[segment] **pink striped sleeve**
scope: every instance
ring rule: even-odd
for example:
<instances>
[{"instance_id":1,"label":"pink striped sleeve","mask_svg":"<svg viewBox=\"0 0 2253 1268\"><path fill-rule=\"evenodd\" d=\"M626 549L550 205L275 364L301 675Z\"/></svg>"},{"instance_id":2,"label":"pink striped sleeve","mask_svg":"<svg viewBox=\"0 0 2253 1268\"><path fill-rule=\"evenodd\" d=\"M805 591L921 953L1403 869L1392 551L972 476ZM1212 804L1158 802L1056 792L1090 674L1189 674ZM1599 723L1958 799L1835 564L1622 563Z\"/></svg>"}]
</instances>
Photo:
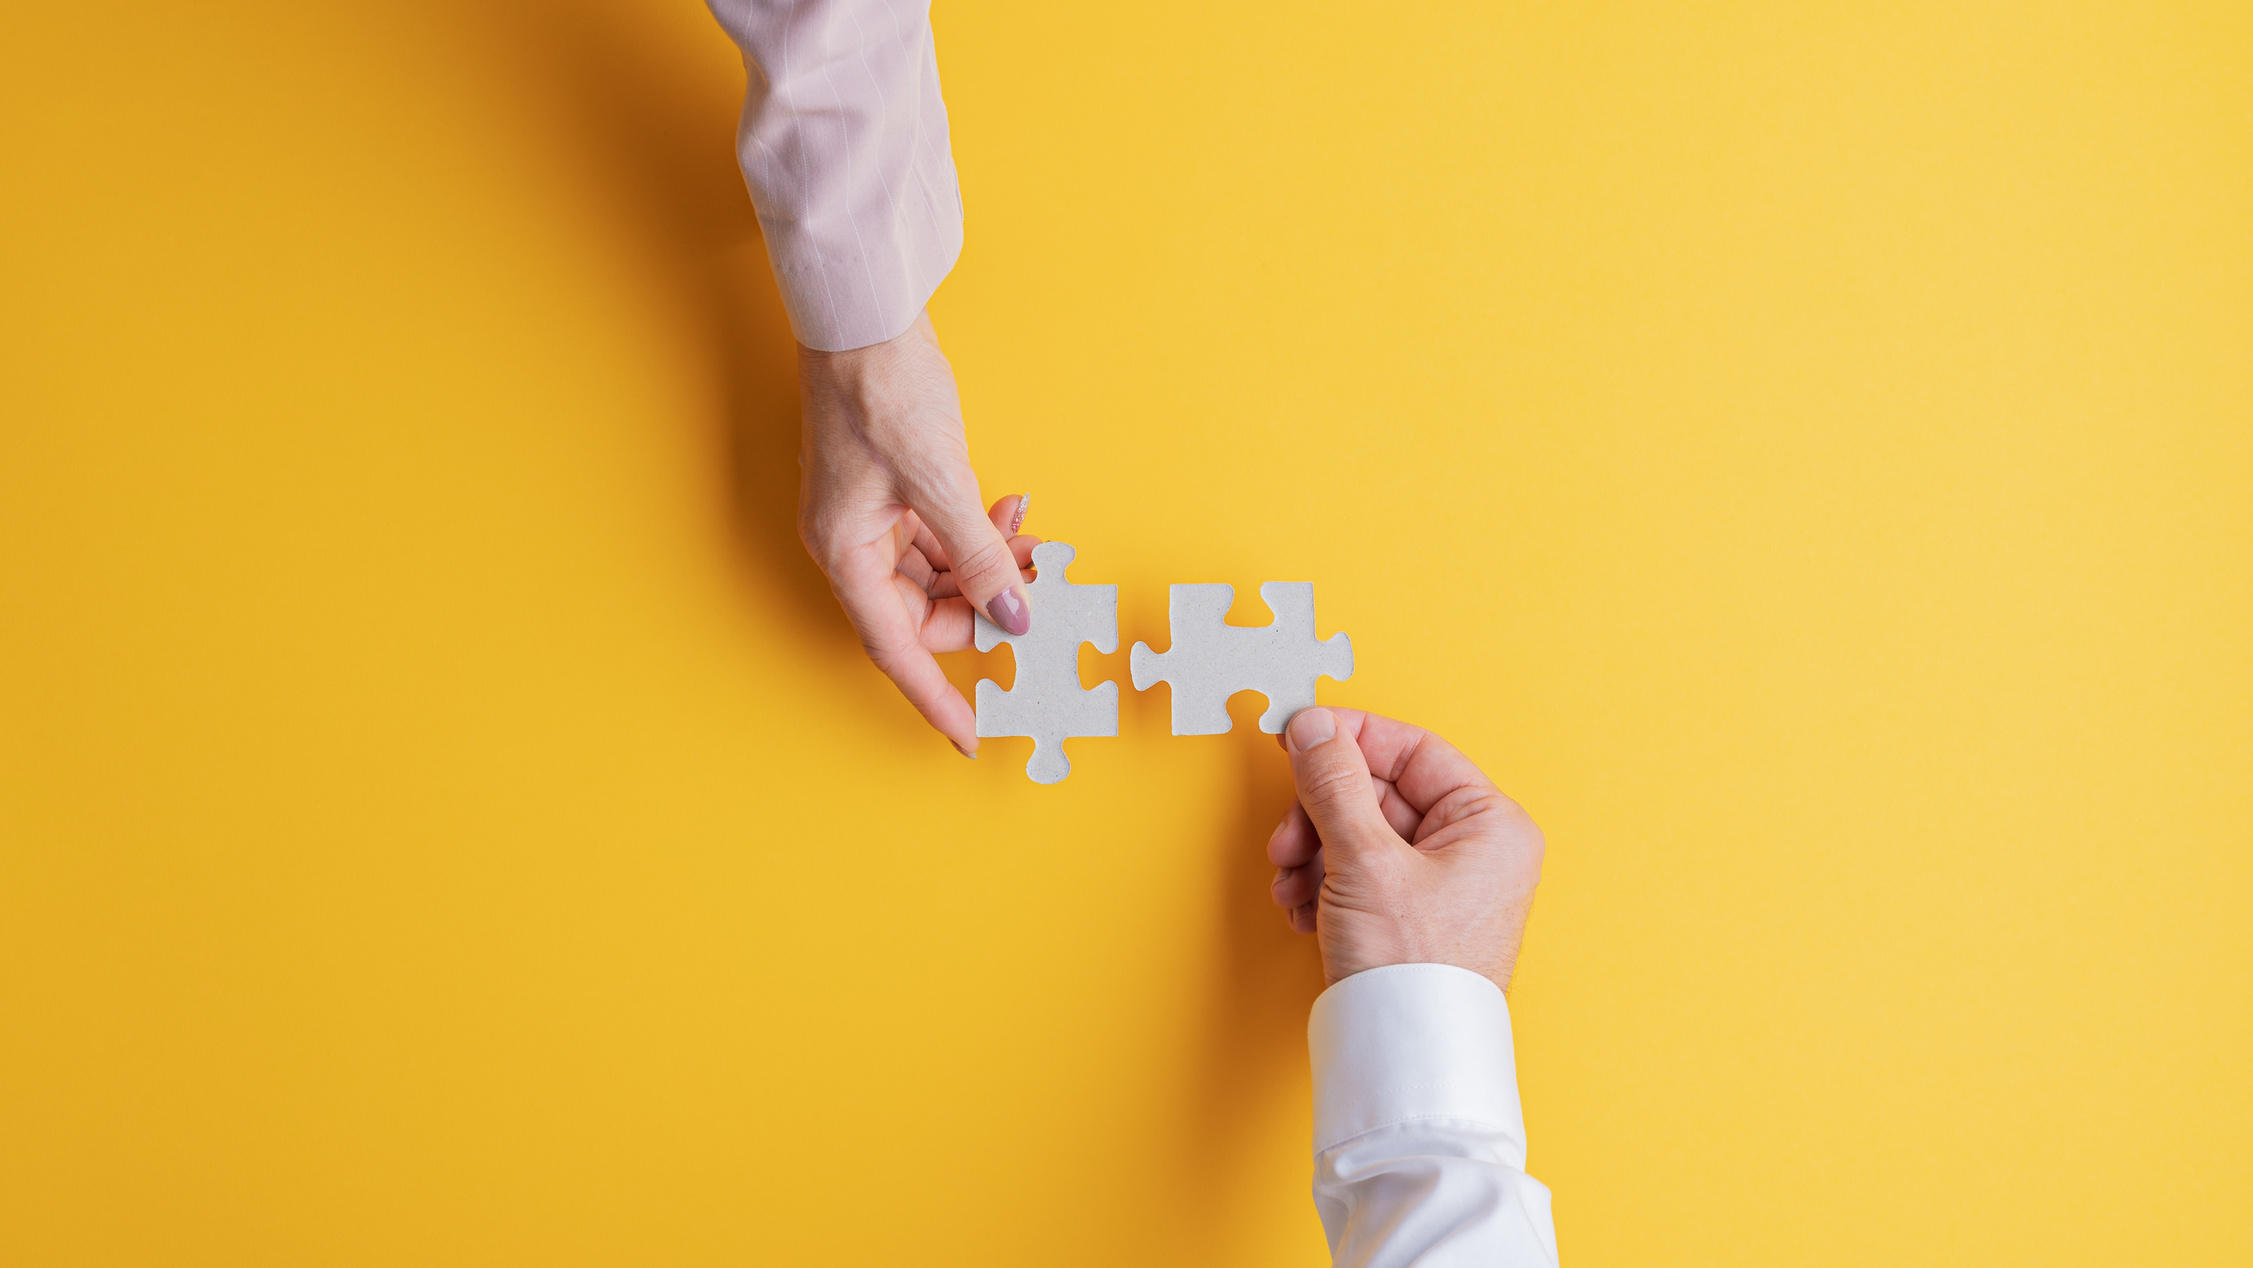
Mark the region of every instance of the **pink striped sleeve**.
<instances>
[{"instance_id":1,"label":"pink striped sleeve","mask_svg":"<svg viewBox=\"0 0 2253 1268\"><path fill-rule=\"evenodd\" d=\"M738 132L738 156L796 337L811 348L835 351L882 342L907 330L960 254L962 209L938 79L928 0L708 0L711 10L744 53L749 83Z\"/></svg>"}]
</instances>

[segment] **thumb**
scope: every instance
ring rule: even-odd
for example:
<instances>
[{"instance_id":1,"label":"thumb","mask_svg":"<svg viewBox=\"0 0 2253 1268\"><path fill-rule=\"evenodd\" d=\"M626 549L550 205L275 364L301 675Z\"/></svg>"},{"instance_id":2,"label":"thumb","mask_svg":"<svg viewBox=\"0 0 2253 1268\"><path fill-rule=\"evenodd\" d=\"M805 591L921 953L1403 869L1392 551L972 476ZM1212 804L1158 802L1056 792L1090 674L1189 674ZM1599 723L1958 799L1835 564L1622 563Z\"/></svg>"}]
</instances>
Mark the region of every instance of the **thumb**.
<instances>
[{"instance_id":1,"label":"thumb","mask_svg":"<svg viewBox=\"0 0 2253 1268\"><path fill-rule=\"evenodd\" d=\"M1333 710L1311 706L1295 714L1286 729L1293 775L1299 800L1317 832L1333 868L1359 854L1401 841L1383 816L1366 760L1354 735L1343 728Z\"/></svg>"},{"instance_id":2,"label":"thumb","mask_svg":"<svg viewBox=\"0 0 2253 1268\"><path fill-rule=\"evenodd\" d=\"M963 596L1010 635L1022 635L1030 630L1031 609L1019 567L1006 537L989 513L978 504L976 481L967 477L946 484L943 491L922 499L913 508L945 552L949 568Z\"/></svg>"}]
</instances>

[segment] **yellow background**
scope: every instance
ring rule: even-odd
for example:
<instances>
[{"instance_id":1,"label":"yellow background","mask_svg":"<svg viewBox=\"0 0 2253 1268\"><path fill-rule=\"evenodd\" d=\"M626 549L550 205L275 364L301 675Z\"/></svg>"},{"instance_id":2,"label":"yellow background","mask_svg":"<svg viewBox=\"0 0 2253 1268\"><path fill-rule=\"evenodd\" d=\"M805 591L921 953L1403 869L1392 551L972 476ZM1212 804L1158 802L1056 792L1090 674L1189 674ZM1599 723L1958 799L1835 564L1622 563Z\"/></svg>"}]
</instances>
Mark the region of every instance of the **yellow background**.
<instances>
[{"instance_id":1,"label":"yellow background","mask_svg":"<svg viewBox=\"0 0 2253 1268\"><path fill-rule=\"evenodd\" d=\"M1164 644L1167 582L1229 580L1254 624L1260 580L1315 580L1321 629L1351 632L1360 672L1323 697L1427 722L1477 756L1547 827L1552 850L1514 998L1534 1174L1551 1185L1571 1264L2245 1264L2253 1247L2253 9L2241 4L1449 5L947 2L936 16L970 242L932 311L960 376L986 496L1032 491L1031 530L1078 545L1077 580L1120 583L1122 652L1082 667L1123 681L1133 640ZM1319 971L1266 902L1262 843L1288 794L1250 696L1228 738L1170 739L1164 691L1124 694L1121 739L1076 741L1068 784L1031 786L1017 739L965 764L866 665L791 531L796 409L786 331L730 150L741 72L732 48L690 0L436 0L343 6L233 0L187 6L16 5L0 38L0 835L0 1258L11 1264L1316 1264L1302 1023ZM953 659L957 683L1008 673L1001 653Z\"/></svg>"}]
</instances>

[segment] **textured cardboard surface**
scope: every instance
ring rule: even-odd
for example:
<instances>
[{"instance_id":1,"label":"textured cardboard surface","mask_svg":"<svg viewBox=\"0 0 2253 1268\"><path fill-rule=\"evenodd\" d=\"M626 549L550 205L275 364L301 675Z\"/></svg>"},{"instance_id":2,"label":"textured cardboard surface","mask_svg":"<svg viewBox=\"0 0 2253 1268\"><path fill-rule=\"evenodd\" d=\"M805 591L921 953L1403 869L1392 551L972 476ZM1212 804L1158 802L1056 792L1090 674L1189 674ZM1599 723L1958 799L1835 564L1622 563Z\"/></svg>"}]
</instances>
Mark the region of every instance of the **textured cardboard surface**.
<instances>
[{"instance_id":1,"label":"textured cardboard surface","mask_svg":"<svg viewBox=\"0 0 2253 1268\"><path fill-rule=\"evenodd\" d=\"M1061 741L1075 737L1115 737L1118 733L1118 684L1111 680L1083 690L1077 669L1080 643L1092 643L1105 654L1118 650L1116 585L1078 585L1065 576L1077 552L1069 545L1051 540L1033 548L1036 578L1029 586L1033 625L1027 634L1013 637L981 615L976 618L975 645L980 652L1009 644L1015 659L1014 683L1007 691L989 678L976 683L977 734L982 737L1030 736L1036 745L1026 769L1029 777L1042 784L1058 783L1071 772Z\"/></svg>"},{"instance_id":2,"label":"textured cardboard surface","mask_svg":"<svg viewBox=\"0 0 2253 1268\"><path fill-rule=\"evenodd\" d=\"M1341 632L1324 641L1315 639L1313 583L1267 582L1260 587L1261 598L1275 615L1272 623L1262 627L1231 626L1224 621L1235 594L1229 584L1175 584L1169 591L1170 649L1160 654L1139 641L1131 650L1130 667L1135 689L1144 691L1163 680L1172 687L1172 734L1179 735L1224 734L1231 729L1226 700L1237 691L1253 688L1267 697L1268 707L1258 723L1264 733L1279 734L1295 711L1316 704L1316 679L1323 674L1340 681L1352 676L1354 662L1350 639Z\"/></svg>"}]
</instances>

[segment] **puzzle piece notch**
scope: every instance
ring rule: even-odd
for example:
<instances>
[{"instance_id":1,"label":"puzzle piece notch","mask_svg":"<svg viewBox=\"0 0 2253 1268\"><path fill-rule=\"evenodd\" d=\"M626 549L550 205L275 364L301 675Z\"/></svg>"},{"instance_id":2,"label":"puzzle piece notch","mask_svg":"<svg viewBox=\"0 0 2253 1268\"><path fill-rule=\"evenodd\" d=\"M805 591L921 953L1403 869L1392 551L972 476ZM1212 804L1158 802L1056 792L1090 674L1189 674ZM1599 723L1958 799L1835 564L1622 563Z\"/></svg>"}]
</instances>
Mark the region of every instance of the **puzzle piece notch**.
<instances>
[{"instance_id":1,"label":"puzzle piece notch","mask_svg":"<svg viewBox=\"0 0 2253 1268\"><path fill-rule=\"evenodd\" d=\"M1278 734L1298 710L1315 705L1318 676L1341 681L1350 678L1354 664L1350 638L1341 632L1324 641L1316 639L1312 583L1269 582L1261 585L1259 594L1276 618L1266 627L1236 627L1225 622L1235 594L1229 584L1175 584L1169 589L1170 650L1160 654L1138 641L1129 655L1133 683L1138 692L1163 681L1171 684L1173 735L1225 734L1232 728L1226 702L1237 690L1254 689L1266 696L1269 706L1258 722L1263 733Z\"/></svg>"},{"instance_id":2,"label":"puzzle piece notch","mask_svg":"<svg viewBox=\"0 0 2253 1268\"><path fill-rule=\"evenodd\" d=\"M1071 545L1052 541L1035 546L1032 557L1037 577L1028 587L1034 624L1026 635L1011 635L980 614L975 617L974 645L983 652L1007 643L1012 649L1016 670L1013 686L1005 691L993 679L981 679L975 686L978 737L1031 737L1036 743L1025 773L1036 783L1053 784L1065 779L1071 768L1062 741L1076 737L1114 737L1118 735L1118 684L1108 680L1091 689L1081 688L1078 667L1079 645L1086 641L1107 655L1118 650L1116 584L1082 585L1070 582L1065 573L1077 554Z\"/></svg>"}]
</instances>

